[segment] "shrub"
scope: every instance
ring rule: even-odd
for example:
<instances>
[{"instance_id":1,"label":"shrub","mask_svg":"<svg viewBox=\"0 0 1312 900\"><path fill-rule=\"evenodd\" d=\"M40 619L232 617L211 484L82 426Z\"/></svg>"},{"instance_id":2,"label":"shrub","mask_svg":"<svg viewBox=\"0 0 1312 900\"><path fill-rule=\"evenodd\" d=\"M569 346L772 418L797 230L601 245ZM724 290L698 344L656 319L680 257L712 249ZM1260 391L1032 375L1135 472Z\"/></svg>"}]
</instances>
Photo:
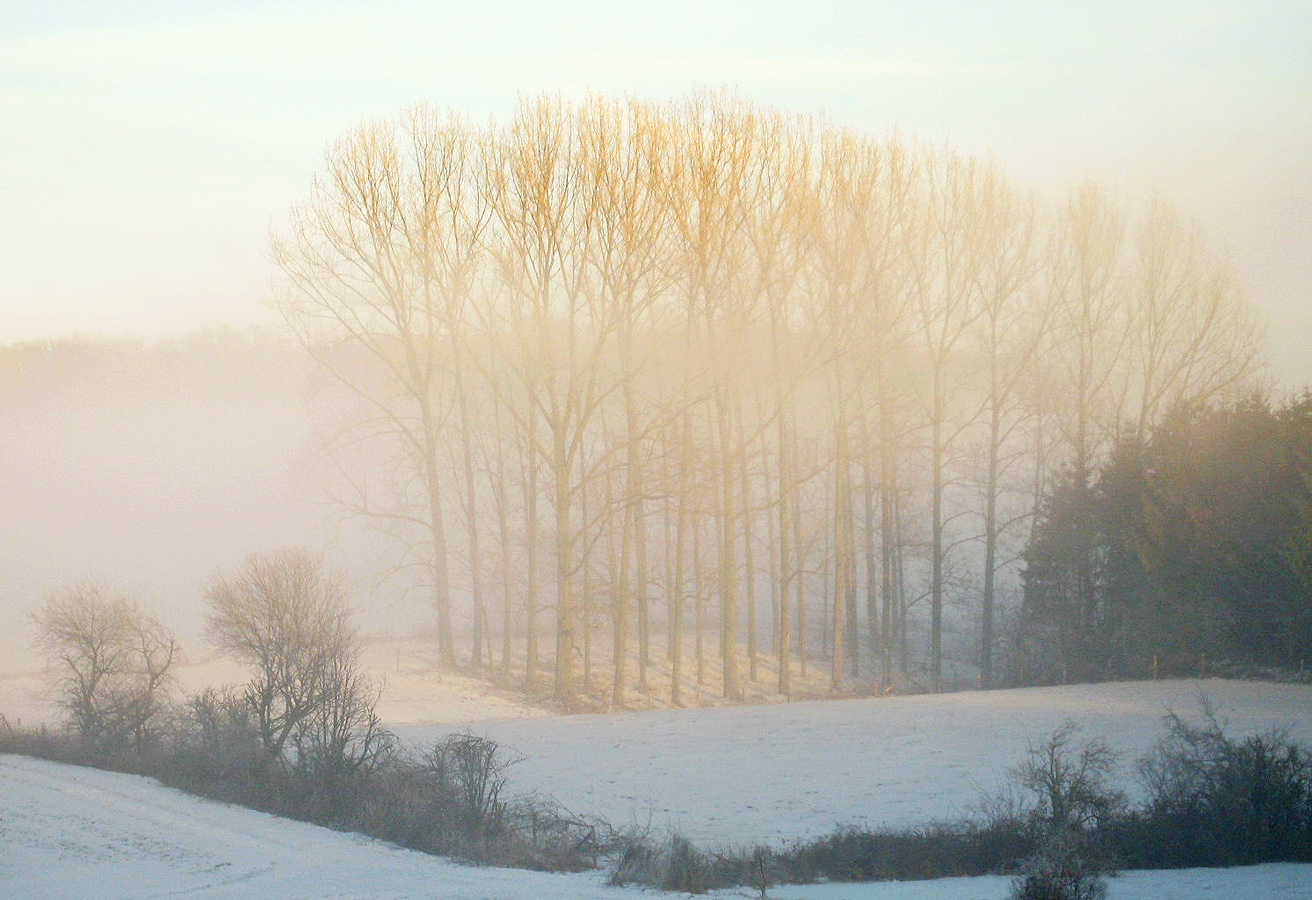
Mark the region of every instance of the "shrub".
<instances>
[{"instance_id":1,"label":"shrub","mask_svg":"<svg viewBox=\"0 0 1312 900\"><path fill-rule=\"evenodd\" d=\"M505 806L500 796L505 784L503 772L509 764L501 757L497 743L467 733L447 737L419 758L394 758L377 772L360 817L368 831L420 850L475 859L484 859L491 843L503 836L505 829Z\"/></svg>"},{"instance_id":2,"label":"shrub","mask_svg":"<svg viewBox=\"0 0 1312 900\"><path fill-rule=\"evenodd\" d=\"M748 886L758 890L761 900L765 900L768 888L776 882L777 877L774 854L769 847L758 845L751 852L745 882Z\"/></svg>"},{"instance_id":3,"label":"shrub","mask_svg":"<svg viewBox=\"0 0 1312 900\"><path fill-rule=\"evenodd\" d=\"M659 886L662 890L677 891L692 894L705 893L711 886L709 858L681 835L675 834L671 838L666 848L662 862Z\"/></svg>"},{"instance_id":4,"label":"shrub","mask_svg":"<svg viewBox=\"0 0 1312 900\"><path fill-rule=\"evenodd\" d=\"M466 733L448 736L418 758L394 754L362 780L360 789L350 794L351 827L410 848L490 864L550 871L576 871L596 867L599 855L607 848L605 826L576 817L555 803L535 796L506 798L504 771L516 761L506 758L496 742Z\"/></svg>"},{"instance_id":5,"label":"shrub","mask_svg":"<svg viewBox=\"0 0 1312 900\"><path fill-rule=\"evenodd\" d=\"M659 859L658 854L645 833L640 835L623 835L618 839L616 850L612 858L608 883L612 886L623 886L631 884L653 886L660 883Z\"/></svg>"},{"instance_id":6,"label":"shrub","mask_svg":"<svg viewBox=\"0 0 1312 900\"><path fill-rule=\"evenodd\" d=\"M1312 860L1312 756L1279 731L1237 739L1227 737L1212 711L1205 707L1204 724L1194 727L1173 713L1166 718L1167 734L1152 754L1140 762L1139 771L1149 796L1143 808L1125 819L1119 840L1134 865L1164 866L1231 865L1263 862Z\"/></svg>"},{"instance_id":7,"label":"shrub","mask_svg":"<svg viewBox=\"0 0 1312 900\"><path fill-rule=\"evenodd\" d=\"M0 713L0 753L21 754L48 760L78 764L85 763L84 752L78 747L73 745L66 739L52 732L44 725L34 728L24 726L21 721L10 721Z\"/></svg>"},{"instance_id":8,"label":"shrub","mask_svg":"<svg viewBox=\"0 0 1312 900\"><path fill-rule=\"evenodd\" d=\"M379 693L351 663L340 658L331 666L325 678L319 703L313 713L298 722L292 733L292 772L305 793L303 803L313 819L338 823L352 804L350 798L364 789L370 776L386 767L398 750L395 735L382 727L376 708Z\"/></svg>"},{"instance_id":9,"label":"shrub","mask_svg":"<svg viewBox=\"0 0 1312 900\"><path fill-rule=\"evenodd\" d=\"M1013 900L1101 900L1106 894L1105 875L1113 870L1113 859L1103 840L1104 832L1127 808L1124 796L1107 785L1118 756L1104 743L1095 739L1078 746L1075 741L1077 727L1068 720L1042 743L1029 749L1026 759L1012 772L1018 786L1029 795L1027 815L1039 838L1039 850L1024 862L1013 886ZM1021 809L1027 808L1023 799Z\"/></svg>"},{"instance_id":10,"label":"shrub","mask_svg":"<svg viewBox=\"0 0 1312 900\"><path fill-rule=\"evenodd\" d=\"M1075 743L1078 726L1068 720L1039 745L1030 747L1024 760L1011 773L1022 790L1028 793L1030 804L1028 815L1038 824L1052 833L1075 830L1084 832L1095 830L1125 809L1126 803L1124 795L1110 787L1108 782L1118 757L1102 740L1090 740L1081 745Z\"/></svg>"},{"instance_id":11,"label":"shrub","mask_svg":"<svg viewBox=\"0 0 1312 900\"><path fill-rule=\"evenodd\" d=\"M263 751L251 709L244 696L230 688L218 689L208 688L187 699L175 716L166 751L156 774L167 784L209 797L287 815L299 815L290 796L290 784L282 765Z\"/></svg>"},{"instance_id":12,"label":"shrub","mask_svg":"<svg viewBox=\"0 0 1312 900\"><path fill-rule=\"evenodd\" d=\"M1056 833L1040 852L1028 859L1014 880L1011 896L1014 900L1103 900L1106 896L1105 864L1101 852L1086 835L1069 830Z\"/></svg>"},{"instance_id":13,"label":"shrub","mask_svg":"<svg viewBox=\"0 0 1312 900\"><path fill-rule=\"evenodd\" d=\"M644 835L630 835L618 840L618 850L612 854L611 885L636 884L689 894L700 894L708 891L745 885L755 888L764 896L766 888L781 880L806 880L784 875L782 865L787 859L762 845L747 851L730 850L713 853L703 851L682 835L675 833L662 843L654 844Z\"/></svg>"},{"instance_id":14,"label":"shrub","mask_svg":"<svg viewBox=\"0 0 1312 900\"><path fill-rule=\"evenodd\" d=\"M212 644L252 668L245 692L263 747L270 757L279 757L300 728L335 698L340 698L344 679L353 679L357 670L358 640L350 621L342 574L326 568L320 558L303 549L287 549L249 555L241 567L231 574L215 573L207 590L206 636Z\"/></svg>"},{"instance_id":15,"label":"shrub","mask_svg":"<svg viewBox=\"0 0 1312 900\"><path fill-rule=\"evenodd\" d=\"M581 871L597 868L602 854L615 852L618 842L613 831L607 823L599 819L586 819L570 812L553 799L534 795L521 795L506 803L505 818L509 833L515 837L514 855L500 864L546 871Z\"/></svg>"},{"instance_id":16,"label":"shrub","mask_svg":"<svg viewBox=\"0 0 1312 900\"><path fill-rule=\"evenodd\" d=\"M897 830L871 830L844 828L800 846L779 860L779 865L792 874L791 880L811 880L818 878L840 881L911 880L984 874L1013 868L1036 847L1030 828L1017 822L959 822L936 824L921 828Z\"/></svg>"}]
</instances>

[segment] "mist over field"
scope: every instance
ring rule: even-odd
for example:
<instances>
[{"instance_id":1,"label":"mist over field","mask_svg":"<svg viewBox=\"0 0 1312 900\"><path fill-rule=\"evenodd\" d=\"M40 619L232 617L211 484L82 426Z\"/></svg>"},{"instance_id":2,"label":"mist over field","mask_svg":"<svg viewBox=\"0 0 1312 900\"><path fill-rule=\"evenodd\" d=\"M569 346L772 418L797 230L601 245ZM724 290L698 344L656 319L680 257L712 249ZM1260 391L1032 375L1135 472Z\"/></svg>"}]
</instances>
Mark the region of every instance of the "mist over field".
<instances>
[{"instance_id":1,"label":"mist over field","mask_svg":"<svg viewBox=\"0 0 1312 900\"><path fill-rule=\"evenodd\" d=\"M323 505L323 485L314 478L315 432L308 406L314 383L310 366L290 341L264 333L217 330L165 342L87 337L9 346L0 351L0 479L6 484L0 529L1 660L6 673L34 667L33 630L26 616L41 597L82 580L103 582L133 594L186 636L193 651L203 649L198 642L202 591L210 575L262 547L286 545L331 546L334 516Z\"/></svg>"},{"instance_id":2,"label":"mist over field","mask_svg":"<svg viewBox=\"0 0 1312 900\"><path fill-rule=\"evenodd\" d=\"M1243 477L1286 496L1233 566L1182 592L1169 582L1193 545L1144 517L1094 510L1128 464L1131 490L1199 492L1169 502L1212 502L1217 490L1147 465L1183 429L1267 429L1265 453L1302 434L1304 407L1264 393L1260 320L1227 258L1159 192L1128 200L1090 180L1048 205L990 159L899 135L868 136L829 121L771 110L724 88L673 100L525 98L506 127L421 105L350 131L329 151L325 173L269 243L282 333L212 331L150 345L89 339L7 347L14 388L12 465L36 474L16 557L61 556L32 563L48 605L63 585L136 577L126 588L195 638L197 594L216 573L301 544L353 578L350 603L413 638L434 627L436 661L575 710L639 702L810 696L826 674L828 694L1204 673L1206 659L1294 666L1307 640L1299 613L1287 639L1253 638L1298 605L1303 562L1278 550L1300 529L1299 461L1264 454ZM1163 543L1160 560L1113 572L1120 541ZM1225 498L1215 542L1252 510ZM1186 636L1173 626L1176 607L1206 610ZM1274 582L1259 573L1264 552L1283 564ZM143 582L146 547L167 561Z\"/></svg>"},{"instance_id":3,"label":"mist over field","mask_svg":"<svg viewBox=\"0 0 1312 900\"><path fill-rule=\"evenodd\" d=\"M39 898L534 898L709 896L721 900L1179 900L1205 896L1303 900L1312 881L1312 53L1312 8L1285 0L1066 5L922 3L425 4L402 0L75 3L9 0L0 20L0 600L0 894Z\"/></svg>"}]
</instances>

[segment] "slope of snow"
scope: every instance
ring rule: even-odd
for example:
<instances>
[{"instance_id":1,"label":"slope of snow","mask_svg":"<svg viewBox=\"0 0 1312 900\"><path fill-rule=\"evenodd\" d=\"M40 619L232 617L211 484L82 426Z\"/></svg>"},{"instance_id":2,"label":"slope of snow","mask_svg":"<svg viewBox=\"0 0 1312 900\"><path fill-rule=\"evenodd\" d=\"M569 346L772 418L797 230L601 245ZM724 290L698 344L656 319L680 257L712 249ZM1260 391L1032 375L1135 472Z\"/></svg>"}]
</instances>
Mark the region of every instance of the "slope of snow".
<instances>
[{"instance_id":1,"label":"slope of snow","mask_svg":"<svg viewBox=\"0 0 1312 900\"><path fill-rule=\"evenodd\" d=\"M983 792L995 788L1028 749L1069 718L1081 726L1081 738L1102 737L1121 753L1121 784L1134 793L1134 760L1151 749L1162 735L1162 717L1172 710L1187 718L1197 717L1204 694L1235 735L1288 726L1291 738L1312 746L1312 686L1210 680L1119 683L950 694L480 722L468 726L524 759L508 770L511 791L534 791L553 796L576 813L600 815L615 825L677 830L702 845L776 843L826 834L840 824L912 826L969 813ZM450 725L398 728L404 741L420 748L452 730Z\"/></svg>"},{"instance_id":2,"label":"slope of snow","mask_svg":"<svg viewBox=\"0 0 1312 900\"><path fill-rule=\"evenodd\" d=\"M0 754L0 897L27 900L134 900L181 896L198 900L580 900L658 900L681 895L604 887L600 873L561 875L459 865L364 838L185 795L141 777L99 771ZM1110 882L1109 900L1200 900L1242 897L1246 900L1304 900L1312 895L1312 865L1271 865L1237 869L1126 873ZM919 882L782 886L769 889L773 900L1005 900L1010 884L1005 877L982 877ZM715 893L722 900L757 895L740 889Z\"/></svg>"},{"instance_id":3,"label":"slope of snow","mask_svg":"<svg viewBox=\"0 0 1312 900\"><path fill-rule=\"evenodd\" d=\"M603 885L599 874L560 875L464 866L369 839L189 796L145 778L74 767L9 755L0 755L0 897L28 900L126 900L181 895L198 900L312 900L367 898L371 900L463 900L467 898L540 898L544 900L604 900L635 896Z\"/></svg>"}]
</instances>

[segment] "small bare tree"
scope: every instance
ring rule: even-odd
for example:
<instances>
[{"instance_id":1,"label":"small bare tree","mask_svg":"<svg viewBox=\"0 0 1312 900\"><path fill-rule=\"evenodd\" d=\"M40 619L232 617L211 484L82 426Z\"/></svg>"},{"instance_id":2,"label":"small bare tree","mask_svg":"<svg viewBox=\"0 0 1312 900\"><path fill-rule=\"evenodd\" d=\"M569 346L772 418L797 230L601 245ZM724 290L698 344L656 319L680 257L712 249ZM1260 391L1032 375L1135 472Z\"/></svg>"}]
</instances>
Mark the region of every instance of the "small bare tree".
<instances>
[{"instance_id":1,"label":"small bare tree","mask_svg":"<svg viewBox=\"0 0 1312 900\"><path fill-rule=\"evenodd\" d=\"M320 557L298 548L251 554L234 574L215 574L205 595L210 603L205 622L208 641L253 668L255 674L246 689L246 699L254 715L264 750L272 757L280 757L290 737L335 697L343 696L342 685L354 675L356 649L341 576L326 569Z\"/></svg>"},{"instance_id":2,"label":"small bare tree","mask_svg":"<svg viewBox=\"0 0 1312 900\"><path fill-rule=\"evenodd\" d=\"M382 726L376 707L380 691L356 665L355 654L351 653L334 658L325 677L321 701L314 713L299 722L290 738L295 751L295 772L308 779L314 791L312 802L317 805L319 814L330 820L338 817L353 786L383 768L393 759L397 744L395 736Z\"/></svg>"},{"instance_id":3,"label":"small bare tree","mask_svg":"<svg viewBox=\"0 0 1312 900\"><path fill-rule=\"evenodd\" d=\"M1107 785L1118 756L1107 744L1097 739L1076 745L1077 726L1068 720L1039 745L1031 747L1025 759L1012 773L1033 804L1030 815L1041 830L1041 848L1023 867L1013 885L1012 900L1102 900L1106 893L1104 875L1112 871L1112 861L1098 840L1097 829L1125 807L1125 796Z\"/></svg>"},{"instance_id":4,"label":"small bare tree","mask_svg":"<svg viewBox=\"0 0 1312 900\"><path fill-rule=\"evenodd\" d=\"M170 630L124 595L114 595L100 585L84 583L49 596L31 617L38 630L38 644L58 670L63 704L84 744L101 750L130 742L140 752L152 738L170 683L170 669L179 649Z\"/></svg>"},{"instance_id":5,"label":"small bare tree","mask_svg":"<svg viewBox=\"0 0 1312 900\"><path fill-rule=\"evenodd\" d=\"M1107 784L1117 761L1117 755L1105 742L1095 739L1077 746L1078 726L1068 720L1037 746L1031 746L1026 758L1013 772L1018 782L1033 797L1035 818L1052 830L1094 828L1124 806L1124 797Z\"/></svg>"}]
</instances>

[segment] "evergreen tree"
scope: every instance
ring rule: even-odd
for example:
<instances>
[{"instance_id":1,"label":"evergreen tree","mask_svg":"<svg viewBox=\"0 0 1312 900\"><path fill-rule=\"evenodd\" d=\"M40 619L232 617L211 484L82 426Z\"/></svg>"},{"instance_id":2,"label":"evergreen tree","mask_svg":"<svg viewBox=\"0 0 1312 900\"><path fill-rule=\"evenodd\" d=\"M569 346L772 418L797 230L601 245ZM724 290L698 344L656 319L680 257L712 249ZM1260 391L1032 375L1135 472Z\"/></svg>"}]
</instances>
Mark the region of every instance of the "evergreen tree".
<instances>
[{"instance_id":1,"label":"evergreen tree","mask_svg":"<svg viewBox=\"0 0 1312 900\"><path fill-rule=\"evenodd\" d=\"M1278 409L1259 396L1215 408L1186 404L1174 408L1144 444L1132 435L1119 439L1093 484L1086 487L1078 477L1069 477L1050 493L1026 556L1025 593L1013 678L1025 682L1197 674L1204 659L1228 658L1245 664L1299 667L1312 644L1312 516L1312 405L1306 395Z\"/></svg>"}]
</instances>

